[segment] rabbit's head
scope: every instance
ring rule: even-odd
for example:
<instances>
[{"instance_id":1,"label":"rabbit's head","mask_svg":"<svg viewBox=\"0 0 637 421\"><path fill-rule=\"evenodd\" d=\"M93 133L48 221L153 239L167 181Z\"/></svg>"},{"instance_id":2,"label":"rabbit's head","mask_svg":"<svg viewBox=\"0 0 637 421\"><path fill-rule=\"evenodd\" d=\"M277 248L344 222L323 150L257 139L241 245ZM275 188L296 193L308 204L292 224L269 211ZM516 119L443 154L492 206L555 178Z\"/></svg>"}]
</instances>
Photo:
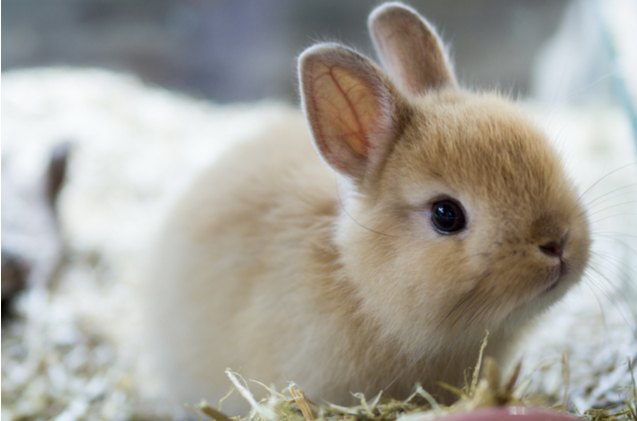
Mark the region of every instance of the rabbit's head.
<instances>
[{"instance_id":1,"label":"rabbit's head","mask_svg":"<svg viewBox=\"0 0 637 421\"><path fill-rule=\"evenodd\" d=\"M587 219L574 188L549 142L515 105L495 94L473 93L458 87L443 44L433 28L413 10L395 2L377 8L370 16L369 25L374 43L388 75L369 59L341 44L316 44L301 55L299 65L302 101L315 145L325 162L339 174L343 207L334 238L348 279L355 285L362 312L373 319L382 332L416 354L451 342L457 347L462 337L474 343L482 338L486 329L500 331L516 327L559 299L580 278L587 263L590 239Z\"/></svg>"}]
</instances>

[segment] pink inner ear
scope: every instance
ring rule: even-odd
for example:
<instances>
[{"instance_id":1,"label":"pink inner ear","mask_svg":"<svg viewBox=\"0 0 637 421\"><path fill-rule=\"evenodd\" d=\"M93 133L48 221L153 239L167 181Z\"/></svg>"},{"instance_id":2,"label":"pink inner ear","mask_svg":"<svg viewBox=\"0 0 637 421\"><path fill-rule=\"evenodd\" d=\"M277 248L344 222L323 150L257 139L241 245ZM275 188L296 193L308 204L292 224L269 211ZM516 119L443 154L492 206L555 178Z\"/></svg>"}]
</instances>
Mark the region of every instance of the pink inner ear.
<instances>
[{"instance_id":1,"label":"pink inner ear","mask_svg":"<svg viewBox=\"0 0 637 421\"><path fill-rule=\"evenodd\" d=\"M366 161L371 148L370 135L377 130L381 116L381 108L380 99L369 82L354 74L349 70L334 64L330 65L319 62L311 73L310 86L309 105L315 111L310 116L314 130L315 138L326 159L331 163L341 169L346 170L352 165L360 165L360 161Z\"/></svg>"},{"instance_id":2,"label":"pink inner ear","mask_svg":"<svg viewBox=\"0 0 637 421\"><path fill-rule=\"evenodd\" d=\"M342 141L346 142L351 147L353 151L359 155L366 156L368 147L367 134L363 126L358 110L352 102L353 98L350 99L349 92L345 91L338 79L334 75L334 66L331 66L325 76L331 78L335 88L339 92L345 103L346 108L350 113L344 114L352 117L349 121L345 119L343 113L338 116L338 124L343 127L352 127L352 132L341 132Z\"/></svg>"}]
</instances>

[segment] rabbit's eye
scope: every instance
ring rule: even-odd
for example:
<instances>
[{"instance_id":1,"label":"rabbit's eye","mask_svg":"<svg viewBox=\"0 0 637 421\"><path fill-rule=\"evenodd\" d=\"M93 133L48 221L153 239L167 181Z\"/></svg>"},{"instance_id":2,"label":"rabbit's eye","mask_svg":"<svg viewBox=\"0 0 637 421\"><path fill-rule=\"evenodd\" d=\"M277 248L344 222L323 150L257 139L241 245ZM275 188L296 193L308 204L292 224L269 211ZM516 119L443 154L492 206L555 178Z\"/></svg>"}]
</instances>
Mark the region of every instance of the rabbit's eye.
<instances>
[{"instance_id":1,"label":"rabbit's eye","mask_svg":"<svg viewBox=\"0 0 637 421\"><path fill-rule=\"evenodd\" d=\"M445 199L433 203L431 210L431 218L434 228L441 234L447 235L457 233L463 229L466 225L465 215L462 208L459 203L451 199Z\"/></svg>"}]
</instances>

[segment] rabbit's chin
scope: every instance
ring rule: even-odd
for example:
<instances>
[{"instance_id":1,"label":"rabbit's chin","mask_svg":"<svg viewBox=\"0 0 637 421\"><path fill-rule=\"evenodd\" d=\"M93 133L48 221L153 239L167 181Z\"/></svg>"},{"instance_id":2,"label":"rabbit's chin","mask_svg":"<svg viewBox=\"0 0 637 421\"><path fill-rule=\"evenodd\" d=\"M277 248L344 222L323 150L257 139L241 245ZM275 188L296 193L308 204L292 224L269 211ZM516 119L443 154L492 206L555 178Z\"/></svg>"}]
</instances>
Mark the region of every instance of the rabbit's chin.
<instances>
[{"instance_id":1,"label":"rabbit's chin","mask_svg":"<svg viewBox=\"0 0 637 421\"><path fill-rule=\"evenodd\" d=\"M523 332L528 326L532 326L535 322L553 306L557 303L580 281L583 270L577 270L569 269L566 273L548 280L543 288L539 289L535 294L526 301L515 307L508 315L498 322L498 329L508 335L514 332Z\"/></svg>"}]
</instances>

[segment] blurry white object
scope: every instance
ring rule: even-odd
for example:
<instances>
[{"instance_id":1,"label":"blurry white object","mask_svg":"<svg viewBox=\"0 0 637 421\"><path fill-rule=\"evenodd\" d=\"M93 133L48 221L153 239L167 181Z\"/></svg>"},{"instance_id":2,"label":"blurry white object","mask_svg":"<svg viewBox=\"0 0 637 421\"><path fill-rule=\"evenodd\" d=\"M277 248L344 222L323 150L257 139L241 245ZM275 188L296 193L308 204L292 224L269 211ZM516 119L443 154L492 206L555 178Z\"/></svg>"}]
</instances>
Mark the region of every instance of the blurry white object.
<instances>
[{"instance_id":1,"label":"blurry white object","mask_svg":"<svg viewBox=\"0 0 637 421\"><path fill-rule=\"evenodd\" d=\"M539 101L550 104L571 104L586 101L609 101L616 97L621 101L627 100L634 113L637 106L637 49L634 44L637 39L637 0L578 0L572 1L567 9L560 28L556 34L539 55L534 71L532 85L532 95Z\"/></svg>"}]
</instances>

